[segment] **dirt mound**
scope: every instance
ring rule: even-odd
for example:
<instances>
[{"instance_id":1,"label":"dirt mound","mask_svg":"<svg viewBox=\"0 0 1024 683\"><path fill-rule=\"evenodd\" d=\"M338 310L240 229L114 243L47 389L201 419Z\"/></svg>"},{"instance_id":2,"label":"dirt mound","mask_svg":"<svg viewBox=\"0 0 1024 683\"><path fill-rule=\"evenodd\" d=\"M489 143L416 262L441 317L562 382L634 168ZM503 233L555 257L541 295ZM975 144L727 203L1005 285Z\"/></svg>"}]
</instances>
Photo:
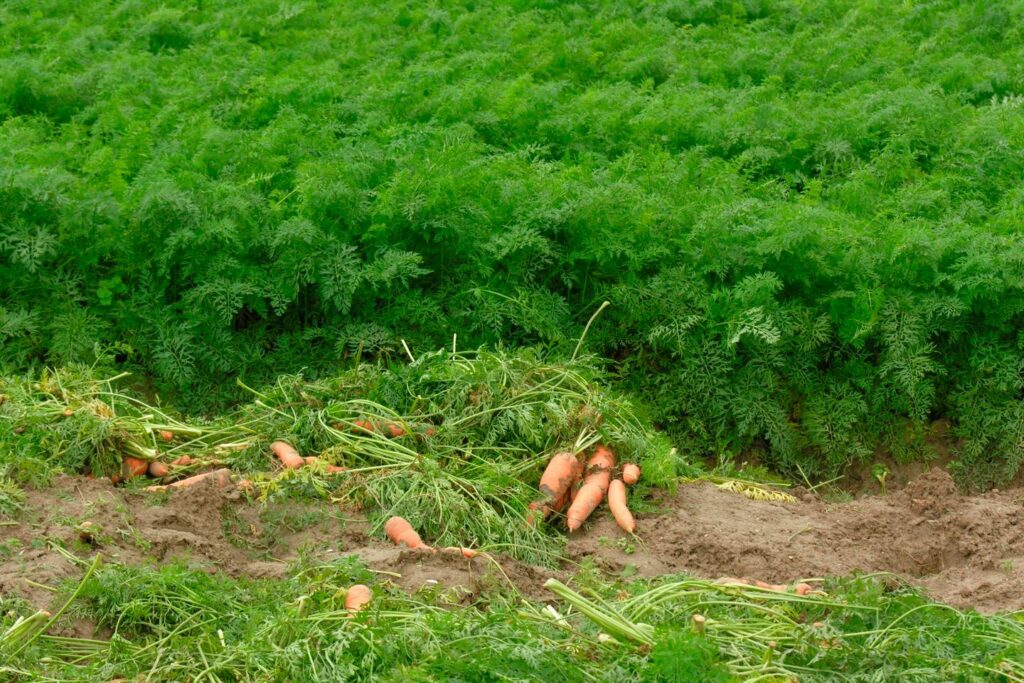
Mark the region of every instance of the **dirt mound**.
<instances>
[{"instance_id":1,"label":"dirt mound","mask_svg":"<svg viewBox=\"0 0 1024 683\"><path fill-rule=\"evenodd\" d=\"M608 573L645 576L683 572L705 577L744 576L779 583L795 579L863 572L893 571L924 587L932 597L959 606L992 611L1024 609L1024 492L1017 490L962 497L945 471L932 468L893 494L831 504L804 493L796 503L759 502L705 483L682 486L676 494L657 497L658 514L637 514L639 542L621 531L603 508L568 544L569 565L589 557ZM47 489L29 493L30 512L17 523L0 527L0 594L23 596L41 608L53 601L52 586L81 573L56 548L68 548L81 558L100 552L108 559L132 565L182 560L210 571L222 571L230 575L269 578L284 576L289 562L301 557L325 560L355 553L379 576L407 590L448 589L456 600L465 601L513 584L526 597L545 599L544 580L559 573L529 566L501 556L466 559L457 554L410 552L370 535L366 520L329 503L251 505L236 490L199 486L165 495L136 493L113 487L106 481L64 476Z\"/></svg>"},{"instance_id":2,"label":"dirt mound","mask_svg":"<svg viewBox=\"0 0 1024 683\"><path fill-rule=\"evenodd\" d=\"M638 517L638 533L643 543L634 547L613 540L627 537L609 517L601 517L568 544L571 558L595 557L601 567L610 572L634 571L644 576L683 571L705 577L744 576L779 583L795 579L863 572L894 572L914 581L932 597L954 605L988 611L1024 609L1024 491L992 492L977 496L961 496L946 471L933 468L894 494L831 505L808 495L794 503L755 501L704 482L686 486L658 501L662 513Z\"/></svg>"},{"instance_id":3,"label":"dirt mound","mask_svg":"<svg viewBox=\"0 0 1024 683\"><path fill-rule=\"evenodd\" d=\"M80 570L55 548L66 548L84 559L101 552L107 560L133 565L182 561L209 571L220 571L234 577L275 578L284 576L290 562L300 557L326 560L352 554L358 555L367 567L406 590L435 589L451 590L458 599L467 601L496 588L516 587L525 597L548 597L542 583L554 574L502 557L479 556L471 560L456 554L431 554L407 550L368 536L368 525L363 517L328 503L250 505L236 488L217 489L212 482L162 495L118 489L105 480L60 476L49 488L28 492L29 513L14 524L0 527L0 594L22 596L38 607L47 607L54 597L51 589L65 579L80 576Z\"/></svg>"}]
</instances>

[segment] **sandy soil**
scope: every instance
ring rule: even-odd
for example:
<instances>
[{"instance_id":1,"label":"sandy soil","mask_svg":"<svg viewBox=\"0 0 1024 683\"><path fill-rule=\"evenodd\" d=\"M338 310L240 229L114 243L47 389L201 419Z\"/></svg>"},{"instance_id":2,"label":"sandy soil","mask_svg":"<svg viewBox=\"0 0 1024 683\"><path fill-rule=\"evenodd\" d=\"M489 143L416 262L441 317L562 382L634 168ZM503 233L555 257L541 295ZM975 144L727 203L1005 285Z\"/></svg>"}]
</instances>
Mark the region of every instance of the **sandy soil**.
<instances>
[{"instance_id":1,"label":"sandy soil","mask_svg":"<svg viewBox=\"0 0 1024 683\"><path fill-rule=\"evenodd\" d=\"M237 490L199 486L161 497L114 488L108 481L62 476L52 487L29 493L30 510L17 524L0 526L0 595L20 595L41 608L53 602L53 592L45 589L81 572L53 547L67 547L83 558L100 551L107 559L130 564L159 563L178 558L227 575L271 578L285 575L289 562L301 556L326 559L354 553L381 576L410 591L432 584L453 589L467 601L511 582L527 597L549 598L542 584L550 576L560 576L588 558L609 574L646 576L682 572L704 577L742 576L776 583L855 572L894 572L920 586L934 599L987 612L1024 609L1024 491L1017 489L962 497L945 471L935 467L888 496L867 496L850 502L829 504L807 493L794 503L757 502L706 483L685 485L650 502L658 512L638 515L638 541L621 531L602 508L588 524L568 541L567 562L562 570L535 568L502 556L474 558L400 550L378 536L370 537L364 518L330 504L261 506L247 502Z\"/></svg>"}]
</instances>

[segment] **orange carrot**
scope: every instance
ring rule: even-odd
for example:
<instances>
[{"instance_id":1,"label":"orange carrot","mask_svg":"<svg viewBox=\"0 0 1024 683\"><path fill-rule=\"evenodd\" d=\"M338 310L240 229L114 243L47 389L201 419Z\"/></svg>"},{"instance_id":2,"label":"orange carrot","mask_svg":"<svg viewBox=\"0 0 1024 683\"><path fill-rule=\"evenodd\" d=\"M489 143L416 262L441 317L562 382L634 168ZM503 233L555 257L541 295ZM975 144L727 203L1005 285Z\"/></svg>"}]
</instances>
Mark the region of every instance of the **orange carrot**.
<instances>
[{"instance_id":1,"label":"orange carrot","mask_svg":"<svg viewBox=\"0 0 1024 683\"><path fill-rule=\"evenodd\" d=\"M326 473L334 473L345 472L347 468L330 464L325 465ZM319 458L315 456L307 456L303 458L306 465L314 466L319 462Z\"/></svg>"},{"instance_id":2,"label":"orange carrot","mask_svg":"<svg viewBox=\"0 0 1024 683\"><path fill-rule=\"evenodd\" d=\"M478 555L478 551L466 547L450 546L443 549L446 552L458 553L468 559L474 558Z\"/></svg>"},{"instance_id":3,"label":"orange carrot","mask_svg":"<svg viewBox=\"0 0 1024 683\"><path fill-rule=\"evenodd\" d=\"M795 589L795 593L802 596L806 595L814 590L813 586L809 584L803 582L796 584Z\"/></svg>"},{"instance_id":4,"label":"orange carrot","mask_svg":"<svg viewBox=\"0 0 1024 683\"><path fill-rule=\"evenodd\" d=\"M387 432L392 438L397 438L405 435L406 433L405 429L396 423L388 422L383 425L383 430Z\"/></svg>"},{"instance_id":5,"label":"orange carrot","mask_svg":"<svg viewBox=\"0 0 1024 683\"><path fill-rule=\"evenodd\" d=\"M167 464L158 461L154 461L149 464L148 471L151 477L162 478L167 476L169 472L169 468Z\"/></svg>"},{"instance_id":6,"label":"orange carrot","mask_svg":"<svg viewBox=\"0 0 1024 683\"><path fill-rule=\"evenodd\" d=\"M222 468L200 474L165 485L159 485L149 486L144 490L151 491L162 491L173 488L188 488L208 479L213 480L218 488L224 488L230 481L230 470L226 468Z\"/></svg>"},{"instance_id":7,"label":"orange carrot","mask_svg":"<svg viewBox=\"0 0 1024 683\"><path fill-rule=\"evenodd\" d=\"M168 430L159 430L159 436L165 441L172 441L174 438L174 433Z\"/></svg>"},{"instance_id":8,"label":"orange carrot","mask_svg":"<svg viewBox=\"0 0 1024 683\"><path fill-rule=\"evenodd\" d=\"M361 584L357 584L350 587L346 593L345 604L345 608L351 612L357 612L364 608L372 600L372 593L369 587Z\"/></svg>"},{"instance_id":9,"label":"orange carrot","mask_svg":"<svg viewBox=\"0 0 1024 683\"><path fill-rule=\"evenodd\" d=\"M361 430L373 433L375 430L373 423L369 421L363 420L354 420L353 425L357 428L356 431L360 431Z\"/></svg>"},{"instance_id":10,"label":"orange carrot","mask_svg":"<svg viewBox=\"0 0 1024 683\"><path fill-rule=\"evenodd\" d=\"M124 456L122 463L122 475L124 479L128 479L144 475L148 472L149 466L149 462L141 459L130 456Z\"/></svg>"},{"instance_id":11,"label":"orange carrot","mask_svg":"<svg viewBox=\"0 0 1024 683\"><path fill-rule=\"evenodd\" d=\"M174 460L169 464L179 466L186 466L191 464L192 460L189 455L184 455Z\"/></svg>"},{"instance_id":12,"label":"orange carrot","mask_svg":"<svg viewBox=\"0 0 1024 683\"><path fill-rule=\"evenodd\" d=\"M636 528L636 524L632 515L627 506L626 493L625 484L619 479L615 479L610 485L608 492L608 506L612 513L618 525L624 530L630 533L634 532Z\"/></svg>"},{"instance_id":13,"label":"orange carrot","mask_svg":"<svg viewBox=\"0 0 1024 683\"><path fill-rule=\"evenodd\" d=\"M598 484L601 488L603 493L607 492L611 479L611 473L615 465L615 460L614 455L611 450L602 445L598 445L594 453L590 458L587 463L586 473L584 477L584 484L591 483Z\"/></svg>"},{"instance_id":14,"label":"orange carrot","mask_svg":"<svg viewBox=\"0 0 1024 683\"><path fill-rule=\"evenodd\" d=\"M553 511L561 511L568 502L568 493L578 479L582 471L582 467L576 456L568 452L559 452L552 456L541 477L539 487L542 497L538 500L531 502L529 506L530 512L527 517L527 522L532 525L536 520L538 515L543 518L548 516Z\"/></svg>"},{"instance_id":15,"label":"orange carrot","mask_svg":"<svg viewBox=\"0 0 1024 683\"><path fill-rule=\"evenodd\" d=\"M389 518L385 524L385 532L389 539L397 545L405 545L410 548L415 549L422 549L433 550L424 543L418 534L404 518L396 516Z\"/></svg>"},{"instance_id":16,"label":"orange carrot","mask_svg":"<svg viewBox=\"0 0 1024 683\"><path fill-rule=\"evenodd\" d=\"M296 469L301 467L306 463L296 450L289 444L283 441L276 441L271 444L271 449L281 462L286 469Z\"/></svg>"},{"instance_id":17,"label":"orange carrot","mask_svg":"<svg viewBox=\"0 0 1024 683\"><path fill-rule=\"evenodd\" d=\"M641 470L635 463L626 463L622 469L622 478L625 484L632 485L636 483L640 476Z\"/></svg>"},{"instance_id":18,"label":"orange carrot","mask_svg":"<svg viewBox=\"0 0 1024 683\"><path fill-rule=\"evenodd\" d=\"M584 484L579 490L567 513L567 525L570 532L578 529L600 503L604 495L604 491L599 483L590 482Z\"/></svg>"}]
</instances>

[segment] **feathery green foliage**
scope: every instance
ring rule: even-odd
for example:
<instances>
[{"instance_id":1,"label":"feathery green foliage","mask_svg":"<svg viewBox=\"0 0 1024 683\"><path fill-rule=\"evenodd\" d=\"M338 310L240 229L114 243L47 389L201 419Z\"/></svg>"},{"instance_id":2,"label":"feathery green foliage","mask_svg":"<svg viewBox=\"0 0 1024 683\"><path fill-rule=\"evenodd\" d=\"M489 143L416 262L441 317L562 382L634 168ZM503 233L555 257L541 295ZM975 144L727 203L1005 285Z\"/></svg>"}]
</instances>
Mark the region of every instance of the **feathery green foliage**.
<instances>
[{"instance_id":1,"label":"feathery green foliage","mask_svg":"<svg viewBox=\"0 0 1024 683\"><path fill-rule=\"evenodd\" d=\"M0 361L17 372L42 363L92 362L98 352L154 378L183 404L207 406L239 399L231 381L240 374L255 382L304 367L320 372L357 353L396 357L403 337L416 349L436 348L457 332L470 347L498 341L570 348L594 305L607 298L613 305L590 336L596 350L619 361L621 380L659 410L657 417L689 450L720 455L762 445L769 466L827 477L879 447L912 458L924 453L923 426L938 416L954 422L964 479L981 486L1013 476L1024 459L1024 243L1021 238L1024 119L1024 3L962 1L782 0L544 3L254 2L121 3L13 0L0 7Z\"/></svg>"}]
</instances>

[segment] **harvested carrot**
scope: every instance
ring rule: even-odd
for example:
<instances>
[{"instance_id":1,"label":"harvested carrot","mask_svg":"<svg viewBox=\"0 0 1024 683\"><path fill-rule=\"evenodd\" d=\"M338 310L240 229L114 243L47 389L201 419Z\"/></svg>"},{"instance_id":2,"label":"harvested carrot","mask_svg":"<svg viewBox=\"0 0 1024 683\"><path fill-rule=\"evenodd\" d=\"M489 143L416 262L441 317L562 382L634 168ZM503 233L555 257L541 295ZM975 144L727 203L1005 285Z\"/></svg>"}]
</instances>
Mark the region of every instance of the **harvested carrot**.
<instances>
[{"instance_id":1,"label":"harvested carrot","mask_svg":"<svg viewBox=\"0 0 1024 683\"><path fill-rule=\"evenodd\" d=\"M184 455L174 460L169 464L179 466L186 466L192 464L192 460L189 455Z\"/></svg>"},{"instance_id":2,"label":"harvested carrot","mask_svg":"<svg viewBox=\"0 0 1024 683\"><path fill-rule=\"evenodd\" d=\"M154 461L149 464L148 471L149 475L155 478L162 478L167 476L169 472L169 468L167 464L158 461Z\"/></svg>"},{"instance_id":3,"label":"harvested carrot","mask_svg":"<svg viewBox=\"0 0 1024 683\"><path fill-rule=\"evenodd\" d=\"M806 595L814 590L814 587L809 584L801 582L795 585L795 593L802 596Z\"/></svg>"},{"instance_id":4,"label":"harvested carrot","mask_svg":"<svg viewBox=\"0 0 1024 683\"><path fill-rule=\"evenodd\" d=\"M617 523L621 528L629 533L633 533L636 528L636 523L627 505L625 484L619 479L615 479L610 485L608 492L608 506Z\"/></svg>"},{"instance_id":5,"label":"harvested carrot","mask_svg":"<svg viewBox=\"0 0 1024 683\"><path fill-rule=\"evenodd\" d=\"M443 549L446 552L458 553L468 559L474 558L478 555L478 551L466 547L450 546Z\"/></svg>"},{"instance_id":6,"label":"harvested carrot","mask_svg":"<svg viewBox=\"0 0 1024 683\"><path fill-rule=\"evenodd\" d=\"M306 464L302 457L291 445L283 441L276 441L271 444L271 449L281 462L286 469L297 469Z\"/></svg>"},{"instance_id":7,"label":"harvested carrot","mask_svg":"<svg viewBox=\"0 0 1024 683\"><path fill-rule=\"evenodd\" d=\"M172 441L174 438L174 433L168 430L159 430L159 436L165 441Z\"/></svg>"},{"instance_id":8,"label":"harvested carrot","mask_svg":"<svg viewBox=\"0 0 1024 683\"><path fill-rule=\"evenodd\" d=\"M389 539L397 545L405 545L410 548L432 550L432 549L424 543L418 534L404 518L396 516L389 518L385 524L385 532Z\"/></svg>"},{"instance_id":9,"label":"harvested carrot","mask_svg":"<svg viewBox=\"0 0 1024 683\"><path fill-rule=\"evenodd\" d=\"M122 463L122 475L124 479L128 479L145 475L148 471L149 467L149 462L141 459L130 456L124 456Z\"/></svg>"},{"instance_id":10,"label":"harvested carrot","mask_svg":"<svg viewBox=\"0 0 1024 683\"><path fill-rule=\"evenodd\" d=\"M327 464L324 466L327 473L334 473L345 472L347 468L331 464ZM319 461L319 458L315 456L307 456L303 458L306 465L311 466L316 466Z\"/></svg>"},{"instance_id":11,"label":"harvested carrot","mask_svg":"<svg viewBox=\"0 0 1024 683\"><path fill-rule=\"evenodd\" d=\"M625 484L632 485L638 481L641 472L639 466L633 463L626 463L622 469L622 478Z\"/></svg>"},{"instance_id":12,"label":"harvested carrot","mask_svg":"<svg viewBox=\"0 0 1024 683\"><path fill-rule=\"evenodd\" d=\"M392 422L388 422L383 425L383 431L386 431L389 436L393 438L397 438L406 435L406 430L398 424Z\"/></svg>"},{"instance_id":13,"label":"harvested carrot","mask_svg":"<svg viewBox=\"0 0 1024 683\"><path fill-rule=\"evenodd\" d=\"M364 608L372 599L372 592L369 587L361 584L357 584L350 587L346 593L345 602L345 608L351 612L357 612Z\"/></svg>"},{"instance_id":14,"label":"harvested carrot","mask_svg":"<svg viewBox=\"0 0 1024 683\"><path fill-rule=\"evenodd\" d=\"M353 424L358 430L362 430L373 433L375 430L373 423L369 421L363 420L354 420Z\"/></svg>"},{"instance_id":15,"label":"harvested carrot","mask_svg":"<svg viewBox=\"0 0 1024 683\"><path fill-rule=\"evenodd\" d=\"M590 458L587 463L586 473L584 477L584 484L591 483L597 484L601 487L603 494L607 492L611 479L611 474L615 464L615 460L614 455L611 450L602 445L598 445L594 453Z\"/></svg>"},{"instance_id":16,"label":"harvested carrot","mask_svg":"<svg viewBox=\"0 0 1024 683\"><path fill-rule=\"evenodd\" d=\"M541 517L545 517L553 511L561 511L567 502L568 493L578 479L582 471L582 467L575 455L569 452L559 452L552 456L540 480L539 488L542 497L529 505L531 512L528 516L528 522L532 524L539 512Z\"/></svg>"},{"instance_id":17,"label":"harvested carrot","mask_svg":"<svg viewBox=\"0 0 1024 683\"><path fill-rule=\"evenodd\" d=\"M200 474L165 485L157 485L146 487L146 491L163 491L169 489L188 488L208 479L213 480L218 488L224 488L230 481L230 470L226 468L222 468Z\"/></svg>"},{"instance_id":18,"label":"harvested carrot","mask_svg":"<svg viewBox=\"0 0 1024 683\"><path fill-rule=\"evenodd\" d=\"M590 482L584 484L579 490L567 513L567 525L570 532L578 529L600 503L606 493L599 483Z\"/></svg>"}]
</instances>

